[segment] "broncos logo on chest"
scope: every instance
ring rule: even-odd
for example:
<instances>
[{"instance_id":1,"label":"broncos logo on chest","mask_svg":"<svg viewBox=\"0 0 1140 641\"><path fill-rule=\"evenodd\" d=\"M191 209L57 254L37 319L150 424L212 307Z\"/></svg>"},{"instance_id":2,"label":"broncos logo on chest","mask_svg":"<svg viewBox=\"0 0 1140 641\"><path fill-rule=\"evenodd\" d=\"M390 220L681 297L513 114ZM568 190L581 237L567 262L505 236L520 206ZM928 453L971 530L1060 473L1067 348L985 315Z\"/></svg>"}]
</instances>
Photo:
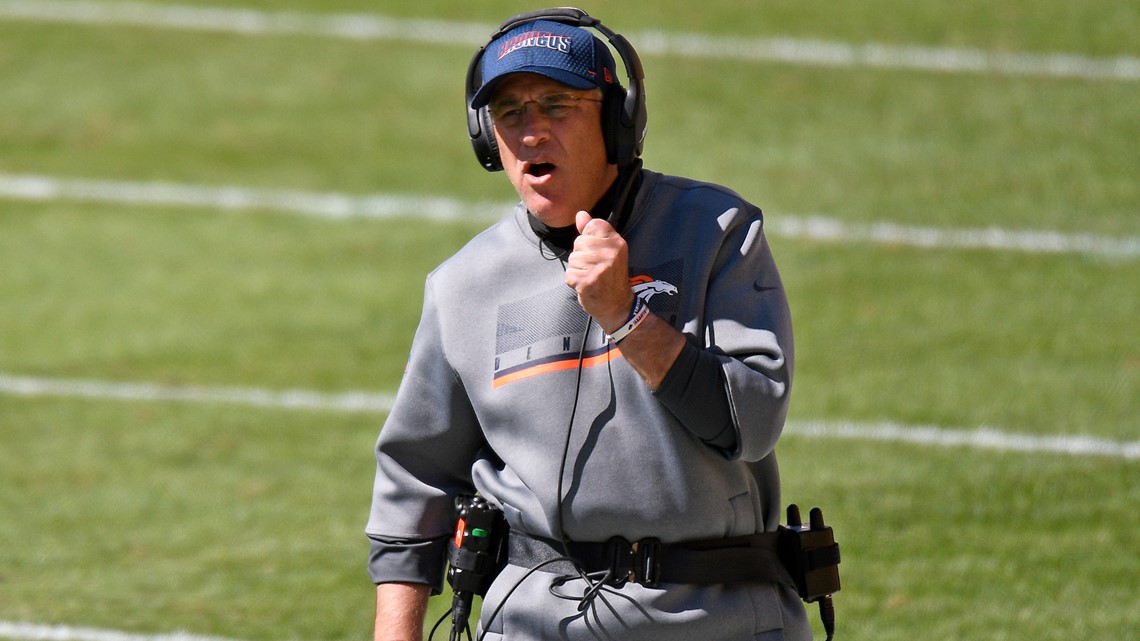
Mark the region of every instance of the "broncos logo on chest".
<instances>
[{"instance_id":1,"label":"broncos logo on chest","mask_svg":"<svg viewBox=\"0 0 1140 641\"><path fill-rule=\"evenodd\" d=\"M647 302L654 296L658 294L665 294L671 296L678 293L678 288L670 283L644 275L639 275L630 278L631 287L636 296L640 297Z\"/></svg>"}]
</instances>

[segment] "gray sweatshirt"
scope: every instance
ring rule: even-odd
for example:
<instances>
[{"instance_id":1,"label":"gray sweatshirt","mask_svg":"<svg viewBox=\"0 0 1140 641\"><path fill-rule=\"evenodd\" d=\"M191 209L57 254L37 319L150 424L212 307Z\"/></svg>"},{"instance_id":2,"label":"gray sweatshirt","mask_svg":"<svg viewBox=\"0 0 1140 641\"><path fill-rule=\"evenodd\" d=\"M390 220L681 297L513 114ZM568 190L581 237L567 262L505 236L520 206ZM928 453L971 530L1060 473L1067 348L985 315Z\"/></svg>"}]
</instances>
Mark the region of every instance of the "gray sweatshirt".
<instances>
[{"instance_id":1,"label":"gray sweatshirt","mask_svg":"<svg viewBox=\"0 0 1140 641\"><path fill-rule=\"evenodd\" d=\"M448 538L454 524L453 496L475 490L503 509L510 527L537 536L585 541L655 537L665 542L737 536L775 529L780 517L780 485L774 449L787 413L793 358L791 319L783 287L764 235L762 212L726 188L646 171L623 234L628 243L631 285L652 311L683 332L691 345L717 361L734 433L731 452L710 445L701 437L703 412L685 393L654 394L586 314L564 281L564 263L534 235L522 206L476 237L427 277L422 315L396 401L376 443L377 471L367 534L373 543L369 569L374 582L409 581L441 586ZM569 433L569 444L560 500L558 472ZM755 625L778 627L781 607L761 608L777 619ZM782 593L783 610L803 607Z\"/></svg>"}]
</instances>

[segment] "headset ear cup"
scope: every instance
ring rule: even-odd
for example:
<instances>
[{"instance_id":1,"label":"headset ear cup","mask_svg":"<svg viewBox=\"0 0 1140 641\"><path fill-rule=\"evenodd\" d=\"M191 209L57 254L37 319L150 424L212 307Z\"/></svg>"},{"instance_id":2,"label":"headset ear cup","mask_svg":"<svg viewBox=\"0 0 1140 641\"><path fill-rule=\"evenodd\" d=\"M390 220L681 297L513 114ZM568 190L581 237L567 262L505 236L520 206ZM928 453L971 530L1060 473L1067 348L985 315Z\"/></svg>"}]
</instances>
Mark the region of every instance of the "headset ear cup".
<instances>
[{"instance_id":1,"label":"headset ear cup","mask_svg":"<svg viewBox=\"0 0 1140 641\"><path fill-rule=\"evenodd\" d=\"M478 81L485 47L480 47L469 64L466 77L465 90L467 125L469 137L473 150L480 164L488 171L495 172L503 169L493 125L488 109L484 107L476 110L472 106L473 98L479 86Z\"/></svg>"},{"instance_id":2,"label":"headset ear cup","mask_svg":"<svg viewBox=\"0 0 1140 641\"><path fill-rule=\"evenodd\" d=\"M622 166L632 161L636 154L634 147L635 136L632 128L628 127L625 122L627 118L624 112L627 93L621 86L613 86L607 89L603 97L602 126L608 163Z\"/></svg>"},{"instance_id":3,"label":"headset ear cup","mask_svg":"<svg viewBox=\"0 0 1140 641\"><path fill-rule=\"evenodd\" d=\"M493 122L488 109L485 107L478 110L482 128L483 136L486 140L487 154L488 162L484 164L488 171L499 171L503 170L503 166Z\"/></svg>"},{"instance_id":4,"label":"headset ear cup","mask_svg":"<svg viewBox=\"0 0 1140 641\"><path fill-rule=\"evenodd\" d=\"M475 154L479 162L489 172L501 171L503 167L497 141L494 132L493 123L487 108L481 108L475 111L468 106L469 131L471 143Z\"/></svg>"}]
</instances>

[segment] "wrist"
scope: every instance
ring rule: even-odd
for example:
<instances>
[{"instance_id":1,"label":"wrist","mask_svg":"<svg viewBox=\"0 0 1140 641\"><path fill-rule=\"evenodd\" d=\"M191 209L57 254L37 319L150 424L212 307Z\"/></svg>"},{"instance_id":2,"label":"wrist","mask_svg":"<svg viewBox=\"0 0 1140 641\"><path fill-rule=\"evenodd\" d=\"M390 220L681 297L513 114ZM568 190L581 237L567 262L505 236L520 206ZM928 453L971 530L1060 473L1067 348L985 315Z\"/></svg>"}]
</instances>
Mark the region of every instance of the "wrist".
<instances>
[{"instance_id":1,"label":"wrist","mask_svg":"<svg viewBox=\"0 0 1140 641\"><path fill-rule=\"evenodd\" d=\"M640 296L634 295L629 314L625 321L616 329L612 332L607 333L607 339L616 344L618 344L638 327L650 313L649 309L645 301Z\"/></svg>"}]
</instances>

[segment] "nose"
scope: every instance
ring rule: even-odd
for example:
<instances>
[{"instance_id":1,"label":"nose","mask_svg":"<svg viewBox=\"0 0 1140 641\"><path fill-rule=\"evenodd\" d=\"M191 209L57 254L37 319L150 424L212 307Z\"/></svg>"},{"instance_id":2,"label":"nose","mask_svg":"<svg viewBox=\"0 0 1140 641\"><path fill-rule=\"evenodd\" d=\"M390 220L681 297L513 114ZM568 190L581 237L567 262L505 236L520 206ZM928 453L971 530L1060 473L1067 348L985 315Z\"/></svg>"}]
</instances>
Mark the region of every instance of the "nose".
<instances>
[{"instance_id":1,"label":"nose","mask_svg":"<svg viewBox=\"0 0 1140 641\"><path fill-rule=\"evenodd\" d=\"M541 109L531 107L528 103L524 108L525 110L522 124L520 130L521 139L524 144L530 146L536 146L549 139L551 130L550 125L551 119L541 113Z\"/></svg>"}]
</instances>

